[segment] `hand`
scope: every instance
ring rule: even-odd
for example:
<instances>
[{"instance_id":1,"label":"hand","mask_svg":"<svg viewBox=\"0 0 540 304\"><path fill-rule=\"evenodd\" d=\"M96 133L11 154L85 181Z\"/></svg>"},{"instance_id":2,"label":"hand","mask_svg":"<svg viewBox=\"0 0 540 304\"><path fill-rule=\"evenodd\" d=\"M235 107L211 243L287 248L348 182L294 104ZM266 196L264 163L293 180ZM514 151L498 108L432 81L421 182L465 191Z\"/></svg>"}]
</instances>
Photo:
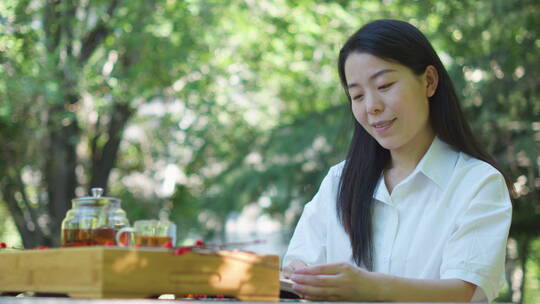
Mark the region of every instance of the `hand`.
<instances>
[{"instance_id":1,"label":"hand","mask_svg":"<svg viewBox=\"0 0 540 304\"><path fill-rule=\"evenodd\" d=\"M303 295L305 299L316 301L375 301L379 298L376 281L376 276L365 270L346 263L341 263L337 264L330 264L297 269L290 277L294 283L293 288L296 292Z\"/></svg>"},{"instance_id":2,"label":"hand","mask_svg":"<svg viewBox=\"0 0 540 304\"><path fill-rule=\"evenodd\" d=\"M307 264L300 260L296 259L290 262L288 266L284 267L282 270L282 274L284 278L289 279L291 278L292 273L296 271L304 268L307 267Z\"/></svg>"}]
</instances>

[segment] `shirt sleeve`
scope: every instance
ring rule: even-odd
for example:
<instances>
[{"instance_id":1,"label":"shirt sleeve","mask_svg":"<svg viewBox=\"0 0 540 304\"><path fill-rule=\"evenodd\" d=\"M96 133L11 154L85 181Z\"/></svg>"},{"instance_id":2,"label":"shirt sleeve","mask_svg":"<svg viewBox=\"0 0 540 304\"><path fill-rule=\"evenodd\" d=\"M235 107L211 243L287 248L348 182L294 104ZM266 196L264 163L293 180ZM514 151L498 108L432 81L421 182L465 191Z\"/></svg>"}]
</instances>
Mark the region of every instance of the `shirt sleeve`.
<instances>
[{"instance_id":1,"label":"shirt sleeve","mask_svg":"<svg viewBox=\"0 0 540 304\"><path fill-rule=\"evenodd\" d=\"M510 227L512 210L510 197L503 177L498 171L488 175L477 183L477 190L470 203L456 223L456 227L445 245L441 268L441 279L460 279L477 285L472 301L492 301L505 283L504 271L507 239Z\"/></svg>"},{"instance_id":2,"label":"shirt sleeve","mask_svg":"<svg viewBox=\"0 0 540 304\"><path fill-rule=\"evenodd\" d=\"M323 180L318 191L311 201L306 204L294 232L283 260L282 266L287 266L293 260L298 259L309 265L322 264L326 262L326 244L327 232L328 206L330 202L335 202L335 198L332 198L332 173L330 171Z\"/></svg>"}]
</instances>

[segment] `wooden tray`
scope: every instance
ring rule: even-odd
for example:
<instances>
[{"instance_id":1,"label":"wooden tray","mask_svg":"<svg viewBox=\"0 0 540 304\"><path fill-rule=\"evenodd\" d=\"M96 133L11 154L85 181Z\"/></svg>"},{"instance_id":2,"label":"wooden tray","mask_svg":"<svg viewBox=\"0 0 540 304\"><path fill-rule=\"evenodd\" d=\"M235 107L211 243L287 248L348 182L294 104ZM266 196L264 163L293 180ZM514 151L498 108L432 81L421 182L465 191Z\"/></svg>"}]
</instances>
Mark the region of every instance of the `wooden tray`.
<instances>
[{"instance_id":1,"label":"wooden tray","mask_svg":"<svg viewBox=\"0 0 540 304\"><path fill-rule=\"evenodd\" d=\"M236 251L192 252L174 256L173 251L164 249L128 249L113 247L78 247L37 250L0 250L0 292L32 291L36 292L61 293L77 298L144 298L164 294L175 294L181 296L189 294L220 295L236 298L243 301L279 301L279 257L274 255L260 255Z\"/></svg>"}]
</instances>

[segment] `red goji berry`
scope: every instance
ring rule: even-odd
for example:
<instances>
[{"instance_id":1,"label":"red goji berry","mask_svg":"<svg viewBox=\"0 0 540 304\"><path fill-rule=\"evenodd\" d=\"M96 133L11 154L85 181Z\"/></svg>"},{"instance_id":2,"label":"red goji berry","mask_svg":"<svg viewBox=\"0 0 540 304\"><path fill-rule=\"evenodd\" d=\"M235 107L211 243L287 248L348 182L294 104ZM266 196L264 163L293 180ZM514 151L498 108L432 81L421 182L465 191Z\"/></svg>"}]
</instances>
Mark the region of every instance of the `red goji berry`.
<instances>
[{"instance_id":1,"label":"red goji berry","mask_svg":"<svg viewBox=\"0 0 540 304\"><path fill-rule=\"evenodd\" d=\"M187 253L191 251L191 249L186 247L181 247L177 249L176 248L175 255L182 255Z\"/></svg>"}]
</instances>

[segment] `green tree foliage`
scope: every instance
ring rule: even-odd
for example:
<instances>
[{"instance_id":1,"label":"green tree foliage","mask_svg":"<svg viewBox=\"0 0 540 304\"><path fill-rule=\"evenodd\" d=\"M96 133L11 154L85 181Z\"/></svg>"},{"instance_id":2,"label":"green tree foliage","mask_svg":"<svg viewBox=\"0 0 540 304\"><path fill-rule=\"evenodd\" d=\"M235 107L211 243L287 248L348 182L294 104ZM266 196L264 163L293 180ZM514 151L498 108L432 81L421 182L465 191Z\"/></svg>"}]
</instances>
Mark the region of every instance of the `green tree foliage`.
<instances>
[{"instance_id":1,"label":"green tree foliage","mask_svg":"<svg viewBox=\"0 0 540 304\"><path fill-rule=\"evenodd\" d=\"M109 1L43 1L38 3L29 1L2 1L2 70L0 86L1 105L0 112L0 130L3 144L0 187L3 199L15 221L26 247L41 245L57 245L59 240L59 225L74 196L84 194L91 185L107 188L110 174L115 166L124 130L140 104L164 96L164 89L184 73L190 73L192 64L200 61L199 56L204 56L204 28L192 26L197 23L211 26L214 7L210 8L192 3L148 1L138 2L113 0Z\"/></svg>"},{"instance_id":2,"label":"green tree foliage","mask_svg":"<svg viewBox=\"0 0 540 304\"><path fill-rule=\"evenodd\" d=\"M263 211L292 228L303 204L311 198L329 167L344 158L350 135L352 118L335 69L337 53L344 40L363 23L376 18L399 18L417 25L433 43L454 80L474 129L508 172L517 189L511 235L517 242L517 255L509 255L509 280L514 269L537 264L537 249L540 206L539 146L540 138L539 65L539 4L535 0L429 1L382 0L342 1L233 0L229 1L191 0L127 1L119 0L65 1L2 0L0 8L0 204L5 205L17 227L25 247L59 244L59 225L73 197L86 194L91 186L103 186L110 195L120 197L131 220L168 215L178 223L181 239L192 233L224 236L226 219L266 197L271 203L261 204ZM515 281L505 300L520 300L515 297Z\"/></svg>"}]
</instances>

